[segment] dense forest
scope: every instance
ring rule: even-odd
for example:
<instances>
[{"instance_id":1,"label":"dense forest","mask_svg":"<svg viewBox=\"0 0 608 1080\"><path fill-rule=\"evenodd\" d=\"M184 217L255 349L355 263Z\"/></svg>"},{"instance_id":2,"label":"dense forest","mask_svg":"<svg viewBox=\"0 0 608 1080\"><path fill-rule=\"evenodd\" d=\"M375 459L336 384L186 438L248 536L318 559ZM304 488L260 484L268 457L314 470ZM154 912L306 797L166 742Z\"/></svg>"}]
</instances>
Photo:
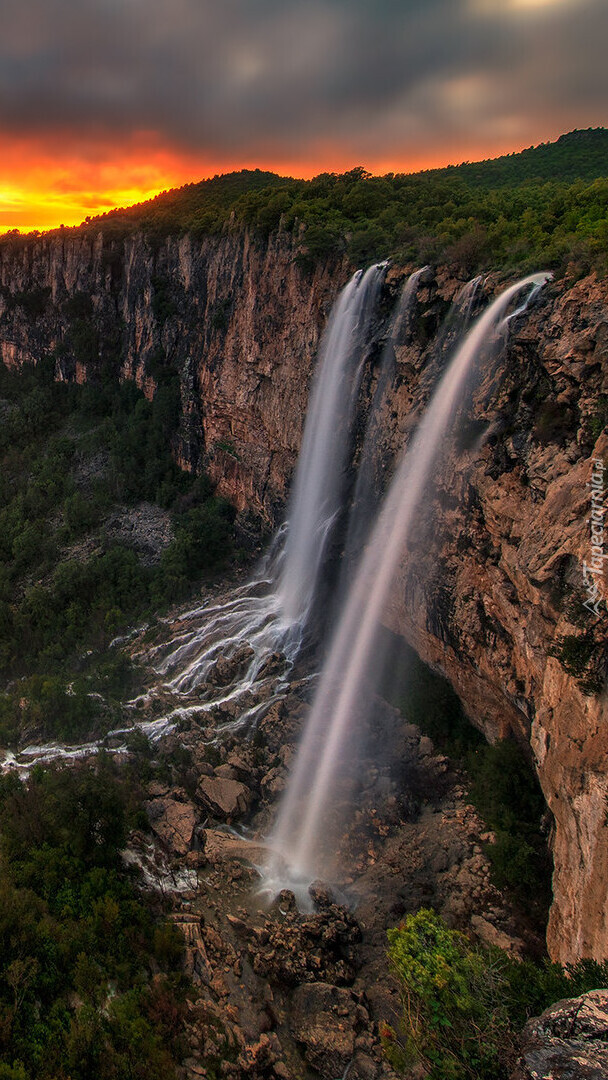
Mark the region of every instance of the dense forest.
<instances>
[{"instance_id":1,"label":"dense forest","mask_svg":"<svg viewBox=\"0 0 608 1080\"><path fill-rule=\"evenodd\" d=\"M0 678L14 682L0 697L0 743L11 744L20 737L81 737L92 729L107 728L116 718L112 703L126 691L132 673L124 656L107 648L122 629L182 598L201 573L223 567L231 552L233 510L228 504L215 498L205 476L195 477L179 469L171 456L171 441L179 419L179 391L174 378L166 371L151 403L132 382L119 383L111 374L83 386L54 381L52 358L17 374L0 366L0 463ZM168 539L152 561L143 559L117 525L142 499L165 514Z\"/></svg>"},{"instance_id":2,"label":"dense forest","mask_svg":"<svg viewBox=\"0 0 608 1080\"><path fill-rule=\"evenodd\" d=\"M178 931L159 908L143 901L120 855L129 829L143 821L138 807L138 779L132 768L119 770L102 755L94 768L35 770L24 784L13 774L0 778L0 1080L172 1080L180 1055L180 1031L189 984L180 969L184 944Z\"/></svg>"},{"instance_id":3,"label":"dense forest","mask_svg":"<svg viewBox=\"0 0 608 1080\"><path fill-rule=\"evenodd\" d=\"M389 256L403 262L449 261L468 275L497 264L506 270L536 268L541 264L558 272L573 264L580 273L592 267L605 272L608 254L608 131L602 128L574 131L555 141L497 159L408 174L373 176L360 166L340 175L325 173L305 182L257 170L232 173L164 193L145 203L88 220L80 228L119 237L140 229L156 236L185 232L201 236L247 227L264 236L279 227L295 233L301 242L298 260L305 270L329 255L345 255L356 266Z\"/></svg>"}]
</instances>

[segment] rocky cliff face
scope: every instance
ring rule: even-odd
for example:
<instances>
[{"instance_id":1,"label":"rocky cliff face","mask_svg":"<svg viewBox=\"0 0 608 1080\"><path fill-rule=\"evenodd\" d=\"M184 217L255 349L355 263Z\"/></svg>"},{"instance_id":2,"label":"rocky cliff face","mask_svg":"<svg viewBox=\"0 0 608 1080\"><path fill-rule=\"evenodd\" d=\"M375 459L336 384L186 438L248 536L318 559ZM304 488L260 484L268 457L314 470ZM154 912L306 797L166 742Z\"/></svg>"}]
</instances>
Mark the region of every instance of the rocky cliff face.
<instances>
[{"instance_id":1,"label":"rocky cliff face","mask_svg":"<svg viewBox=\"0 0 608 1080\"><path fill-rule=\"evenodd\" d=\"M602 430L608 417L608 284L591 279L546 286L525 316L512 321L508 345L486 363L471 414L463 418L458 447L448 451L403 565L387 622L414 645L424 660L448 674L473 721L492 739L511 730L529 744L554 822L555 896L548 933L551 955L564 962L586 955L608 956L606 795L608 738L604 685L606 658L606 590L604 574L583 571L593 560L591 523L608 457L608 440ZM105 363L153 394L159 368L168 363L179 369L184 416L176 453L187 467L205 465L222 493L272 524L284 503L299 444L313 358L331 302L350 272L345 265L324 266L310 278L297 270L292 239L279 235L262 244L239 234L197 241L187 236L153 245L139 236L120 243L72 234L0 250L0 354L7 365L53 353L59 377L85 379L93 367ZM462 284L448 270L421 277L417 295L394 352L394 375L382 403L375 467L378 488L385 485L396 452L407 440L450 349L449 335L439 348L433 336ZM379 323L362 396L362 418L373 393L385 328ZM385 305L387 311L404 275L396 267L387 274ZM497 280L489 276L473 304L498 290Z\"/></svg>"},{"instance_id":2,"label":"rocky cliff face","mask_svg":"<svg viewBox=\"0 0 608 1080\"><path fill-rule=\"evenodd\" d=\"M190 469L204 465L221 492L241 510L249 510L272 523L279 504L283 503L297 454L307 402L308 379L319 338L333 300L349 271L337 264L320 268L313 276L301 274L294 261L295 241L281 233L262 244L240 233L195 241L191 236L151 242L140 235L121 241L66 232L65 237L47 237L34 244L21 242L0 245L0 358L9 366L53 355L59 377L84 381L94 367L114 370L117 377L134 379L150 396L165 365L180 371L183 421L175 452L181 464Z\"/></svg>"},{"instance_id":3,"label":"rocky cliff face","mask_svg":"<svg viewBox=\"0 0 608 1080\"><path fill-rule=\"evenodd\" d=\"M582 576L593 559L591 524L595 477L608 456L602 401L608 389L607 286L589 278L574 285L548 285L525 316L513 323L509 340L477 389L472 414L462 419L459 453L447 453L432 497L404 564L388 620L428 662L446 672L475 722L491 739L511 731L530 744L545 797L553 815L554 897L548 932L550 954L565 963L581 956L608 956L606 902L607 715L605 693L606 649L606 583L601 574ZM420 352L412 342L397 348L397 362L404 375L386 409L396 413L396 430L408 430L418 399ZM420 287L421 311L439 297L449 297L454 283L440 278ZM592 580L599 584L594 610L588 608Z\"/></svg>"}]
</instances>

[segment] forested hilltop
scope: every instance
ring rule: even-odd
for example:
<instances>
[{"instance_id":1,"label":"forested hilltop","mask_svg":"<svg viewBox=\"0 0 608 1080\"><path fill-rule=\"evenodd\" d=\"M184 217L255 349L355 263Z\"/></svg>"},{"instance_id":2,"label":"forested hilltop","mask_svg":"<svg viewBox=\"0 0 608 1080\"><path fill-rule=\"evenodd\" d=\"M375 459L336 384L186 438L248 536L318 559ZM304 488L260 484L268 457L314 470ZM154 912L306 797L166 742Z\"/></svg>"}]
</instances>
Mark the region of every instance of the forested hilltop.
<instances>
[{"instance_id":1,"label":"forested hilltop","mask_svg":"<svg viewBox=\"0 0 608 1080\"><path fill-rule=\"evenodd\" d=\"M583 273L592 267L605 272L608 252L608 130L602 128L572 131L555 141L495 159L409 174L373 176L360 167L340 175L324 173L309 181L286 178L269 172L244 170L166 192L144 203L87 220L79 230L103 230L105 237L117 238L139 229L158 237L187 231L202 236L247 227L264 236L280 226L302 238L298 258L303 268L310 268L320 259L345 253L355 265L390 256L402 262L447 261L469 274L496 264L507 270L546 266L559 272L572 263Z\"/></svg>"}]
</instances>

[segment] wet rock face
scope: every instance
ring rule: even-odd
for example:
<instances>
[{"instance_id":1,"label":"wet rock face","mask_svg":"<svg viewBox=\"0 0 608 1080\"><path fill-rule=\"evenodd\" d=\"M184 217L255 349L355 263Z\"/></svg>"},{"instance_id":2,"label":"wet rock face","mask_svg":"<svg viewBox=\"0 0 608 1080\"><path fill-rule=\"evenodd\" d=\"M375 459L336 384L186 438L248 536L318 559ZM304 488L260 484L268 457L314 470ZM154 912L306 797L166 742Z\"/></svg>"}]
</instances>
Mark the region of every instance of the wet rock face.
<instances>
[{"instance_id":1,"label":"wet rock face","mask_svg":"<svg viewBox=\"0 0 608 1080\"><path fill-rule=\"evenodd\" d=\"M608 287L592 278L572 284L547 284L524 318L512 322L508 345L481 378L457 454L446 455L437 472L437 495L430 491L392 598L387 623L414 646L423 659L448 675L473 722L492 740L511 732L528 743L553 818L554 898L548 931L550 955L564 963L587 955L602 959L608 954L608 926L605 901L608 864L604 817L607 793L608 722L605 695L596 693L606 678L606 599L597 617L584 609L583 565L591 556L589 486L594 461L608 458L608 441L597 413L608 387L608 353L605 336ZM408 374L387 403L386 444L390 444L389 410L397 411L402 431L419 396L419 381ZM558 659L561 642L582 638L587 658L578 665ZM399 364L417 359L415 342L398 349ZM598 579L600 594L606 598L606 578ZM435 284L444 293L448 282Z\"/></svg>"},{"instance_id":2,"label":"wet rock face","mask_svg":"<svg viewBox=\"0 0 608 1080\"><path fill-rule=\"evenodd\" d=\"M538 1017L529 1021L522 1034L522 1054L512 1080L604 1080L608 1075L608 988L589 992L576 999L567 999L557 1002Z\"/></svg>"}]
</instances>

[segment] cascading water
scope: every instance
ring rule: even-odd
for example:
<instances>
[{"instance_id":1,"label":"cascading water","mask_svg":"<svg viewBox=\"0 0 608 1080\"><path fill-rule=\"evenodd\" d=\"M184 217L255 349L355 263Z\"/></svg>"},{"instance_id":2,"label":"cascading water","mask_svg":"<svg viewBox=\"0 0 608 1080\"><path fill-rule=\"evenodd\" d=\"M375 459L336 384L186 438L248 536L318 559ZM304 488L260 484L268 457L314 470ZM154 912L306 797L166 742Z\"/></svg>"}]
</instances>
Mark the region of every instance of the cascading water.
<instances>
[{"instance_id":1,"label":"cascading water","mask_svg":"<svg viewBox=\"0 0 608 1080\"><path fill-rule=\"evenodd\" d=\"M314 598L318 572L327 540L341 504L343 474L371 323L386 267L384 263L356 273L337 299L323 336L290 507L289 526L280 527L256 572L248 582L181 615L171 626L171 640L155 647L146 646L141 653L166 681L159 692L170 699L173 707L158 718L135 725L153 741L166 735L182 720L213 711L216 732L251 727L268 706L268 702L280 698L287 687L287 676L298 652ZM69 760L97 752L102 742L96 741L76 747L53 744L27 747L17 756L7 755L7 766L29 768L34 761ZM108 732L117 752L123 751L130 727ZM132 704L144 708L154 696L151 692Z\"/></svg>"},{"instance_id":2,"label":"cascading water","mask_svg":"<svg viewBox=\"0 0 608 1080\"><path fill-rule=\"evenodd\" d=\"M408 332L408 321L416 295L421 276L429 269L425 266L412 273L406 281L391 319L386 343L381 355L376 386L372 399L360 457L349 515L342 564L339 592L342 593L346 584L352 577L352 572L375 517L378 501L377 491L378 487L374 473L374 467L379 435L379 428L383 421L382 406L395 374L395 347Z\"/></svg>"},{"instance_id":3,"label":"cascading water","mask_svg":"<svg viewBox=\"0 0 608 1080\"><path fill-rule=\"evenodd\" d=\"M342 479L354 408L361 378L365 345L386 265L382 263L356 273L337 299L319 349L319 359L303 436L287 524L280 529L265 560L250 581L220 602L202 606L183 617L184 631L156 661L159 673L172 676L169 689L186 694L208 679L219 657L225 662L247 654L246 671L220 695L214 694L210 703L216 707L240 701L258 681L269 656L280 651L290 665L297 655L315 594L316 581L328 535L340 507ZM238 719L241 725L254 719L254 713L247 707Z\"/></svg>"},{"instance_id":4,"label":"cascading water","mask_svg":"<svg viewBox=\"0 0 608 1080\"><path fill-rule=\"evenodd\" d=\"M285 619L291 625L304 626L313 602L318 576L329 534L342 504L343 476L354 410L361 380L366 337L386 268L384 263L370 267L364 274L358 272L343 291L333 311L321 345L319 361L294 481L288 516L288 531L278 593Z\"/></svg>"},{"instance_id":5,"label":"cascading water","mask_svg":"<svg viewBox=\"0 0 608 1080\"><path fill-rule=\"evenodd\" d=\"M530 296L551 276L543 272L526 278L504 291L476 321L455 354L430 403L416 433L395 474L380 517L370 539L333 640L270 841L273 857L265 873L268 891L287 885L305 902L308 884L321 872L331 872L326 844L336 840L330 813L348 761L349 742L356 738L358 725L363 721L374 690L372 666L376 633L394 575L423 494L430 481L442 442L460 401L475 357L505 320L509 304L524 288L531 288Z\"/></svg>"}]
</instances>

